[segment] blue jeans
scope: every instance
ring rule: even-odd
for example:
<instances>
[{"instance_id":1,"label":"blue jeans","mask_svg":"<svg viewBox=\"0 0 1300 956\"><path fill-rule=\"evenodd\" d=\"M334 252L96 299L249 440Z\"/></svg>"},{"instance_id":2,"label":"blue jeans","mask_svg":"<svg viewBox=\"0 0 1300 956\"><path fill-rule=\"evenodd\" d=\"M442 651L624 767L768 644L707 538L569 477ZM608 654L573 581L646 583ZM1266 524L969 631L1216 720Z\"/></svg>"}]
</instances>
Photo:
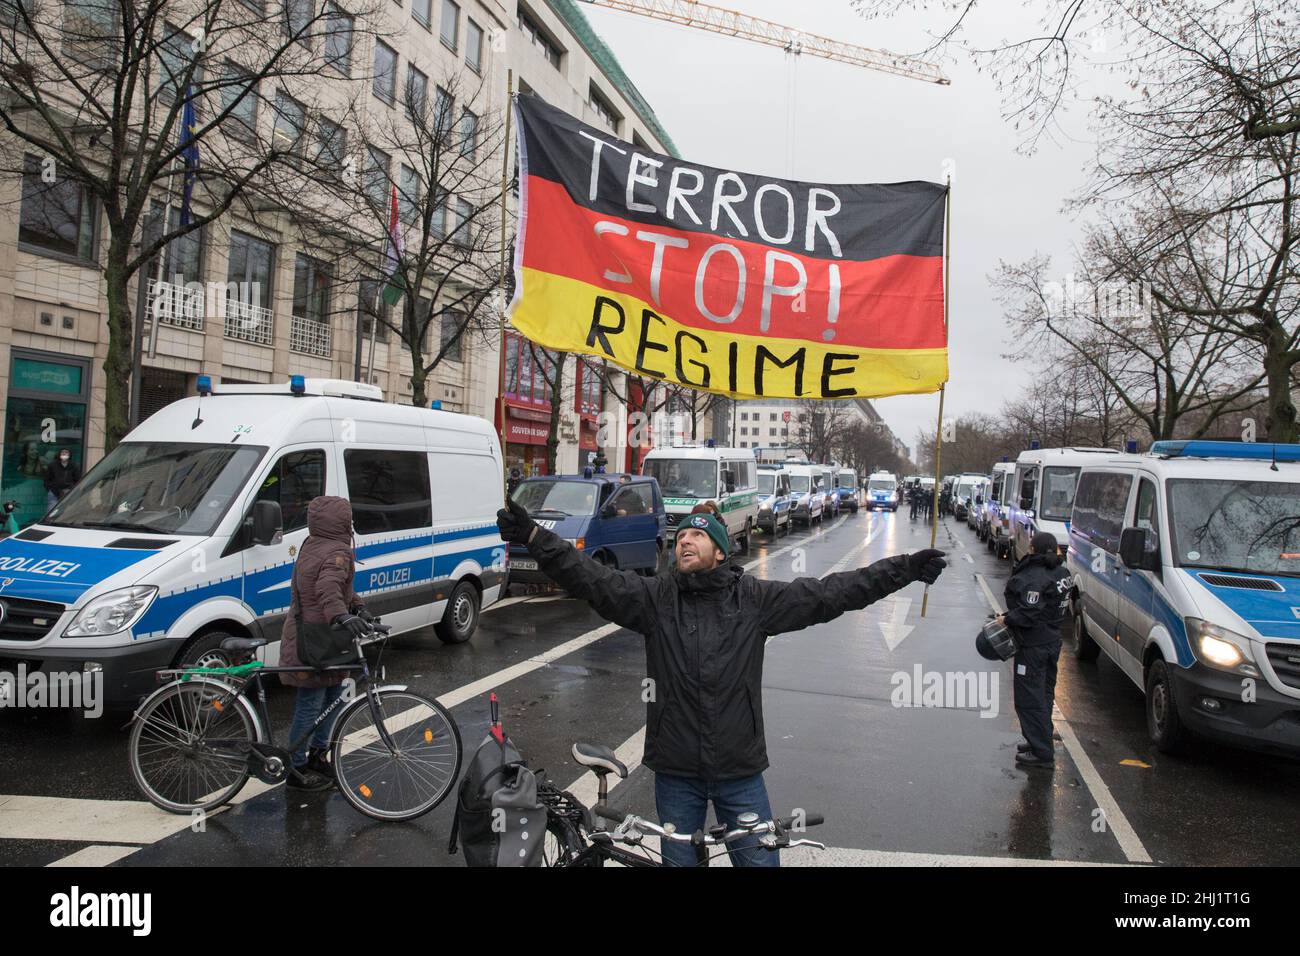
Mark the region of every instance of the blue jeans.
<instances>
[{"instance_id":1,"label":"blue jeans","mask_svg":"<svg viewBox=\"0 0 1300 956\"><path fill-rule=\"evenodd\" d=\"M719 821L734 829L741 812L752 811L763 820L771 819L769 800L761 773L746 778L714 781L655 773L656 806L660 823L673 822L678 833L691 834L704 828L710 800ZM758 837L748 837L729 846L728 851L733 866L752 866L779 867L779 851L769 851L758 846ZM696 848L688 844L664 841L662 845L664 864L668 866L697 866Z\"/></svg>"},{"instance_id":2,"label":"blue jeans","mask_svg":"<svg viewBox=\"0 0 1300 956\"><path fill-rule=\"evenodd\" d=\"M344 689L342 685L321 688L298 688L289 740L290 746L307 732L322 712L342 695ZM308 762L308 748L325 748L329 745L332 725L337 715L336 711L332 718L322 723L308 740L292 753L292 762L295 768L301 768Z\"/></svg>"}]
</instances>

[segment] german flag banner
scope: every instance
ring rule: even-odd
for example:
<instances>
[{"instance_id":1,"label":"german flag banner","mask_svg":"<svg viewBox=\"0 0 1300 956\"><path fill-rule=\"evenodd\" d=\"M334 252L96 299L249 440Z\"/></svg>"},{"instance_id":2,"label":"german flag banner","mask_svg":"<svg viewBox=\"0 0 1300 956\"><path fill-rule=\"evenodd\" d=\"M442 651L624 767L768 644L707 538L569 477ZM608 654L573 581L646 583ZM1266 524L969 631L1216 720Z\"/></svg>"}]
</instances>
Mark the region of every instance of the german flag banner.
<instances>
[{"instance_id":1,"label":"german flag banner","mask_svg":"<svg viewBox=\"0 0 1300 956\"><path fill-rule=\"evenodd\" d=\"M739 173L690 163L619 140L531 96L516 96L521 192L511 320L516 329L543 347L601 357L637 374L731 396L829 399L934 392L948 377L943 291L943 236L946 187L926 182L862 185L819 185Z\"/></svg>"}]
</instances>

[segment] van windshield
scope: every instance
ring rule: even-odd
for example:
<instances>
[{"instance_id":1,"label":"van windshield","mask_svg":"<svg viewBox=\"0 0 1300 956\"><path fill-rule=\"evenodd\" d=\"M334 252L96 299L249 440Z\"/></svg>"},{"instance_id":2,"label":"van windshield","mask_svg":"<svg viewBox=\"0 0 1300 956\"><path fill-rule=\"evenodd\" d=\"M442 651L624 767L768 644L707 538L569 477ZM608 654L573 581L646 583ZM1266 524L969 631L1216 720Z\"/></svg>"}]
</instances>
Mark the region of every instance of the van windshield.
<instances>
[{"instance_id":1,"label":"van windshield","mask_svg":"<svg viewBox=\"0 0 1300 956\"><path fill-rule=\"evenodd\" d=\"M112 529L169 534L211 535L234 498L245 488L249 475L267 450L263 447L222 444L128 442L120 444L89 471L83 480L50 512L44 523L57 526Z\"/></svg>"},{"instance_id":2,"label":"van windshield","mask_svg":"<svg viewBox=\"0 0 1300 956\"><path fill-rule=\"evenodd\" d=\"M1065 522L1070 520L1080 469L1076 467L1044 467L1043 472L1043 482L1041 494L1041 502L1038 514L1041 518Z\"/></svg>"},{"instance_id":3,"label":"van windshield","mask_svg":"<svg viewBox=\"0 0 1300 956\"><path fill-rule=\"evenodd\" d=\"M643 468L643 474L656 478L665 497L680 497L711 498L715 497L717 485L717 463L712 460L654 458L646 461Z\"/></svg>"},{"instance_id":4,"label":"van windshield","mask_svg":"<svg viewBox=\"0 0 1300 956\"><path fill-rule=\"evenodd\" d=\"M791 492L804 493L809 492L810 480L807 475L791 475L790 482Z\"/></svg>"},{"instance_id":5,"label":"van windshield","mask_svg":"<svg viewBox=\"0 0 1300 956\"><path fill-rule=\"evenodd\" d=\"M837 477L837 487L851 489L855 489L857 484L856 479L856 475L852 472L841 472Z\"/></svg>"},{"instance_id":6,"label":"van windshield","mask_svg":"<svg viewBox=\"0 0 1300 956\"><path fill-rule=\"evenodd\" d=\"M514 492L513 499L531 514L552 513L560 516L591 515L595 512L596 498L596 485L584 482L532 479L521 483Z\"/></svg>"},{"instance_id":7,"label":"van windshield","mask_svg":"<svg viewBox=\"0 0 1300 956\"><path fill-rule=\"evenodd\" d=\"M1178 565L1234 571L1300 576L1300 483L1204 479L1172 479L1168 481L1168 505L1174 561Z\"/></svg>"},{"instance_id":8,"label":"van windshield","mask_svg":"<svg viewBox=\"0 0 1300 956\"><path fill-rule=\"evenodd\" d=\"M774 494L775 482L775 475L771 473L766 473L760 472L757 477L759 496L771 496Z\"/></svg>"},{"instance_id":9,"label":"van windshield","mask_svg":"<svg viewBox=\"0 0 1300 956\"><path fill-rule=\"evenodd\" d=\"M895 483L887 479L873 479L869 481L869 490L874 491L883 491L892 492L895 488Z\"/></svg>"}]
</instances>

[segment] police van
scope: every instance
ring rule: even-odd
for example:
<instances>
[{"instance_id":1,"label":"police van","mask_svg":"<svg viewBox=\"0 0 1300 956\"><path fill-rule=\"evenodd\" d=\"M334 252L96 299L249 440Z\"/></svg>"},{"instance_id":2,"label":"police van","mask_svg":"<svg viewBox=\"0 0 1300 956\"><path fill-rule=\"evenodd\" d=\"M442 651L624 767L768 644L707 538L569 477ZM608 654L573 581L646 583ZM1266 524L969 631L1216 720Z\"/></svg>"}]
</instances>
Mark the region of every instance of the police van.
<instances>
[{"instance_id":1,"label":"police van","mask_svg":"<svg viewBox=\"0 0 1300 956\"><path fill-rule=\"evenodd\" d=\"M778 537L783 526L787 535L791 529L793 502L791 495L790 474L784 466L777 464L760 464L758 465L757 478L759 494L757 526Z\"/></svg>"},{"instance_id":2,"label":"police van","mask_svg":"<svg viewBox=\"0 0 1300 956\"><path fill-rule=\"evenodd\" d=\"M1009 554L1011 543L1010 518L1010 499L1014 486L1015 462L1001 461L993 465L991 480L978 534L985 542L988 549L1001 559Z\"/></svg>"},{"instance_id":3,"label":"police van","mask_svg":"<svg viewBox=\"0 0 1300 956\"><path fill-rule=\"evenodd\" d=\"M1112 455L1083 468L1073 506L1067 563L1076 580L1072 622L1074 654L1087 661L1104 651L1145 694L1148 729L1153 742L1163 751L1179 751L1193 735L1293 755L1300 753L1300 446L1206 441L1160 441L1146 455Z\"/></svg>"},{"instance_id":4,"label":"police van","mask_svg":"<svg viewBox=\"0 0 1300 956\"><path fill-rule=\"evenodd\" d=\"M892 512L896 512L899 503L898 482L894 474L887 472L873 472L868 476L865 492L866 506L868 510L888 508Z\"/></svg>"},{"instance_id":5,"label":"police van","mask_svg":"<svg viewBox=\"0 0 1300 956\"><path fill-rule=\"evenodd\" d=\"M653 449L646 454L641 473L658 480L668 518L669 534L675 538L677 524L699 504L713 500L719 509L731 537L737 542L742 553L748 553L751 533L758 522L758 500L757 463L751 449L716 447L710 438L704 445L677 445Z\"/></svg>"},{"instance_id":6,"label":"police van","mask_svg":"<svg viewBox=\"0 0 1300 956\"><path fill-rule=\"evenodd\" d=\"M0 542L0 669L12 670L22 661L29 672L102 672L105 700L112 705L130 704L154 688L154 671L172 666L228 664L220 645L229 636L268 637L267 661L278 660L278 639L290 602L290 574L307 532L307 504L321 494L351 499L357 560L354 589L398 633L432 625L443 642L462 643L473 635L482 609L496 600L505 582L506 555L494 522L503 489L501 450L491 424L476 417L387 403L376 386L295 376L285 385L217 385L202 375L198 395L171 403L142 423L94 467L42 520Z\"/></svg>"},{"instance_id":7,"label":"police van","mask_svg":"<svg viewBox=\"0 0 1300 956\"><path fill-rule=\"evenodd\" d=\"M1028 555L1032 536L1039 531L1053 533L1063 554L1066 547L1068 529L1075 488L1081 468L1106 456L1119 453L1115 449L1086 447L1041 449L1034 443L1029 450L1021 452L1017 459L1011 492L1008 496L1009 508L1010 551L1013 561L1018 561Z\"/></svg>"},{"instance_id":8,"label":"police van","mask_svg":"<svg viewBox=\"0 0 1300 956\"><path fill-rule=\"evenodd\" d=\"M848 507L855 515L859 510L859 480L855 470L841 467L836 474L835 483L835 488L841 508Z\"/></svg>"},{"instance_id":9,"label":"police van","mask_svg":"<svg viewBox=\"0 0 1300 956\"><path fill-rule=\"evenodd\" d=\"M793 504L792 519L808 527L824 518L824 496L818 486L820 472L817 467L806 463L789 464L785 466L790 476L791 495Z\"/></svg>"}]
</instances>

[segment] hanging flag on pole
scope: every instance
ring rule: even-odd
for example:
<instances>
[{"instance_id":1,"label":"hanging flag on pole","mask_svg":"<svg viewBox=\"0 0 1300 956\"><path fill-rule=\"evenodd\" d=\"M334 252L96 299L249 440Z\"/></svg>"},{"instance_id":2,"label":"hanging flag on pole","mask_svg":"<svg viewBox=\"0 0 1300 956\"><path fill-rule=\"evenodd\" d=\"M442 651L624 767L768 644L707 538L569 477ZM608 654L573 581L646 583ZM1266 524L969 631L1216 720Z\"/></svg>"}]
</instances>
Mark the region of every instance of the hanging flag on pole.
<instances>
[{"instance_id":1,"label":"hanging flag on pole","mask_svg":"<svg viewBox=\"0 0 1300 956\"><path fill-rule=\"evenodd\" d=\"M197 125L192 96L192 85L187 85L185 99L182 110L180 144L182 149L181 154L184 165L184 175L182 201L179 215L180 227L190 224L192 194L199 164L199 146L196 138Z\"/></svg>"},{"instance_id":2,"label":"hanging flag on pole","mask_svg":"<svg viewBox=\"0 0 1300 956\"><path fill-rule=\"evenodd\" d=\"M400 300L404 292L403 278L400 271L400 262L403 251L396 185L392 184L390 195L390 206L386 248L385 278L386 282L382 297L385 304L392 307Z\"/></svg>"},{"instance_id":3,"label":"hanging flag on pole","mask_svg":"<svg viewBox=\"0 0 1300 956\"><path fill-rule=\"evenodd\" d=\"M542 347L597 356L638 374L730 396L827 399L935 392L948 377L943 274L944 185L926 182L854 185L811 184L706 167L616 139L531 96L516 96L521 191L511 324Z\"/></svg>"}]
</instances>

